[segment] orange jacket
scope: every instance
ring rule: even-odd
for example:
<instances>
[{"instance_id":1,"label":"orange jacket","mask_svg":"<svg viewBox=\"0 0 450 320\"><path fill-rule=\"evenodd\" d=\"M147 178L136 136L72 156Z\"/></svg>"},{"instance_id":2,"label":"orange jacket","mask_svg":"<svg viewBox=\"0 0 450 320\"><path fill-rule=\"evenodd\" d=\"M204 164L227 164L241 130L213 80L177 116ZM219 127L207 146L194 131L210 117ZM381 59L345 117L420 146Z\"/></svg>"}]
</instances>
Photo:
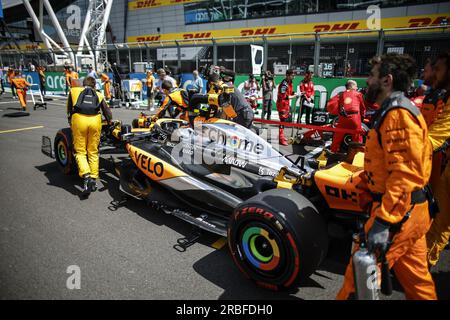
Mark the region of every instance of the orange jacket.
<instances>
[{"instance_id":1,"label":"orange jacket","mask_svg":"<svg viewBox=\"0 0 450 320\"><path fill-rule=\"evenodd\" d=\"M373 211L377 217L391 223L399 223L411 206L411 192L423 188L427 183L431 174L432 160L432 148L428 136L427 126L422 115L414 116L407 109L397 108L388 111L378 130L372 128L368 133L365 149L364 169L366 174L368 189L373 193L383 193L381 204L374 203Z\"/></svg>"},{"instance_id":2,"label":"orange jacket","mask_svg":"<svg viewBox=\"0 0 450 320\"><path fill-rule=\"evenodd\" d=\"M69 85L69 87L72 83L72 79L79 79L78 73L74 71L65 71L66 76L66 80Z\"/></svg>"},{"instance_id":3,"label":"orange jacket","mask_svg":"<svg viewBox=\"0 0 450 320\"><path fill-rule=\"evenodd\" d=\"M25 89L30 86L31 86L31 84L27 82L24 78L15 78L11 80L14 84L16 88L16 89L21 90Z\"/></svg>"},{"instance_id":4,"label":"orange jacket","mask_svg":"<svg viewBox=\"0 0 450 320\"><path fill-rule=\"evenodd\" d=\"M100 77L101 81L105 83L106 82L110 81L110 79L107 74L103 73L102 73Z\"/></svg>"}]
</instances>

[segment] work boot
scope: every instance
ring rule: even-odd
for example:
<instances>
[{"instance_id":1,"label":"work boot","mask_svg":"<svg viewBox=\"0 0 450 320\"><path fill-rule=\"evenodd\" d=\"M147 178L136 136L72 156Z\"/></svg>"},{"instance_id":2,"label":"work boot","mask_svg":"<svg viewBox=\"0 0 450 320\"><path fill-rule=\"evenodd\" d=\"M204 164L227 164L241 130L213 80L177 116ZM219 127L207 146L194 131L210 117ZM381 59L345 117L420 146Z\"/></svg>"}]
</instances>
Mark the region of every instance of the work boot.
<instances>
[{"instance_id":1,"label":"work boot","mask_svg":"<svg viewBox=\"0 0 450 320\"><path fill-rule=\"evenodd\" d=\"M95 192L97 190L97 186L96 179L94 179L90 178L88 184L88 185L90 192Z\"/></svg>"},{"instance_id":2,"label":"work boot","mask_svg":"<svg viewBox=\"0 0 450 320\"><path fill-rule=\"evenodd\" d=\"M89 174L87 174L83 176L83 184L82 195L87 196L91 193L90 183L91 179Z\"/></svg>"},{"instance_id":3,"label":"work boot","mask_svg":"<svg viewBox=\"0 0 450 320\"><path fill-rule=\"evenodd\" d=\"M284 134L284 130L285 129L281 128L279 130L279 143L280 145L287 146L288 144Z\"/></svg>"}]
</instances>

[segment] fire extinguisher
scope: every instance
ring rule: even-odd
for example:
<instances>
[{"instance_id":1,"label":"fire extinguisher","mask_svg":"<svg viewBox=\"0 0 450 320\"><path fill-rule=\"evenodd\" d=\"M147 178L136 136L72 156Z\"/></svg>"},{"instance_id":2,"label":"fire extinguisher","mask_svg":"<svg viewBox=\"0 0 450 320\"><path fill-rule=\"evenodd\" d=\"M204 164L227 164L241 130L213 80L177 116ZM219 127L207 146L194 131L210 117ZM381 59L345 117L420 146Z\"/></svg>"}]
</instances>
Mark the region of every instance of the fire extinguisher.
<instances>
[{"instance_id":1,"label":"fire extinguisher","mask_svg":"<svg viewBox=\"0 0 450 320\"><path fill-rule=\"evenodd\" d=\"M378 261L375 253L371 252L367 249L366 237L362 223L360 221L359 226L359 233L353 236L353 242L359 244L359 249L354 253L352 258L356 296L357 300L380 300L379 293L378 276L379 272ZM387 250L384 252L380 252L379 256L381 264L381 293L388 296L392 294L392 281L390 276L389 265L386 257L386 253L389 248L389 244Z\"/></svg>"}]
</instances>

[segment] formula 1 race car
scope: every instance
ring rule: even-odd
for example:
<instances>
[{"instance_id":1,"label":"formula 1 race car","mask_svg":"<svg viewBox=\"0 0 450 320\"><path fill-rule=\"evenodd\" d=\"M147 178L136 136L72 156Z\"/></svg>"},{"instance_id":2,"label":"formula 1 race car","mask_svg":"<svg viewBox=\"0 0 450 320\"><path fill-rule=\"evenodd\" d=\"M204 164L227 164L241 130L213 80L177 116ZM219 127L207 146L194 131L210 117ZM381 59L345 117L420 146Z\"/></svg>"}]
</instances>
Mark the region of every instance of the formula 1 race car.
<instances>
[{"instance_id":1,"label":"formula 1 race car","mask_svg":"<svg viewBox=\"0 0 450 320\"><path fill-rule=\"evenodd\" d=\"M228 238L228 244L233 260L241 272L260 286L274 290L291 287L314 272L326 256L328 244L327 225L333 221L343 222L351 227L368 216L359 209L357 184L360 180L362 154L358 154L352 159L332 165L320 170L311 170L300 157L293 162L286 158L255 133L233 122L213 117L194 122L194 126L180 119L158 119L147 129L132 133L131 127L117 123L113 130L104 130L114 141L112 145L128 152L129 158L117 164L117 170L120 174L120 189L129 196L143 200L155 209L175 216L202 229ZM57 160L65 173L70 172L64 159L72 159L69 134L70 130L63 129L58 133L54 144L55 154L61 154ZM48 154L48 140L42 151Z\"/></svg>"}]
</instances>

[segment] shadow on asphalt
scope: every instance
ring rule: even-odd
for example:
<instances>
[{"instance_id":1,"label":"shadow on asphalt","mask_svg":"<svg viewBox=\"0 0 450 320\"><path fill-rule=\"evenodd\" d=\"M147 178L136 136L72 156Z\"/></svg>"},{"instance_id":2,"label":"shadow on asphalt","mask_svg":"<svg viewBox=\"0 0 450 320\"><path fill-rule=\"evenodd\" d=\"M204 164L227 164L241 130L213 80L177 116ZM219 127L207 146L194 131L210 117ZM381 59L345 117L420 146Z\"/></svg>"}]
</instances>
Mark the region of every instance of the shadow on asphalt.
<instances>
[{"instance_id":1,"label":"shadow on asphalt","mask_svg":"<svg viewBox=\"0 0 450 320\"><path fill-rule=\"evenodd\" d=\"M326 289L312 278L306 279L293 289L279 292L275 295L272 291L257 287L254 283L243 276L233 262L227 246L223 248L212 252L194 263L193 267L196 272L215 285L221 287L224 291L219 299L300 299L292 295L301 288L312 287ZM115 173L114 163L101 157L99 192L108 192L112 200L109 209L113 215L119 207L125 207L151 223L161 226L166 226L184 237L189 237L193 231L193 226L175 217L154 210L142 201L131 198L125 199L124 195L119 189L119 180ZM351 241L331 238L327 257L314 274L320 277L329 278L322 271L344 275L346 265L349 261ZM75 196L80 197L80 190L75 187L80 185L81 179L76 175L65 175L61 173L56 162L35 167L46 176L49 184L63 189ZM207 232L203 232L197 243L210 247L220 237ZM183 254L189 254L189 248L184 252L179 252L173 249L174 253Z\"/></svg>"},{"instance_id":2,"label":"shadow on asphalt","mask_svg":"<svg viewBox=\"0 0 450 320\"><path fill-rule=\"evenodd\" d=\"M194 263L193 268L197 273L215 285L225 290L219 298L222 300L236 299L241 300L252 299L271 300L275 299L286 300L302 300L297 297L289 295L299 290L295 289L290 291L273 292L256 286L253 282L246 278L239 271L233 262L227 247L220 250L216 250Z\"/></svg>"},{"instance_id":3,"label":"shadow on asphalt","mask_svg":"<svg viewBox=\"0 0 450 320\"><path fill-rule=\"evenodd\" d=\"M34 167L44 174L48 180L48 185L49 185L61 188L74 195L78 197L82 200L84 200L80 193L81 187L81 179L76 175L65 175L59 170L58 165L55 160L47 164ZM78 190L76 186L80 186Z\"/></svg>"}]
</instances>

